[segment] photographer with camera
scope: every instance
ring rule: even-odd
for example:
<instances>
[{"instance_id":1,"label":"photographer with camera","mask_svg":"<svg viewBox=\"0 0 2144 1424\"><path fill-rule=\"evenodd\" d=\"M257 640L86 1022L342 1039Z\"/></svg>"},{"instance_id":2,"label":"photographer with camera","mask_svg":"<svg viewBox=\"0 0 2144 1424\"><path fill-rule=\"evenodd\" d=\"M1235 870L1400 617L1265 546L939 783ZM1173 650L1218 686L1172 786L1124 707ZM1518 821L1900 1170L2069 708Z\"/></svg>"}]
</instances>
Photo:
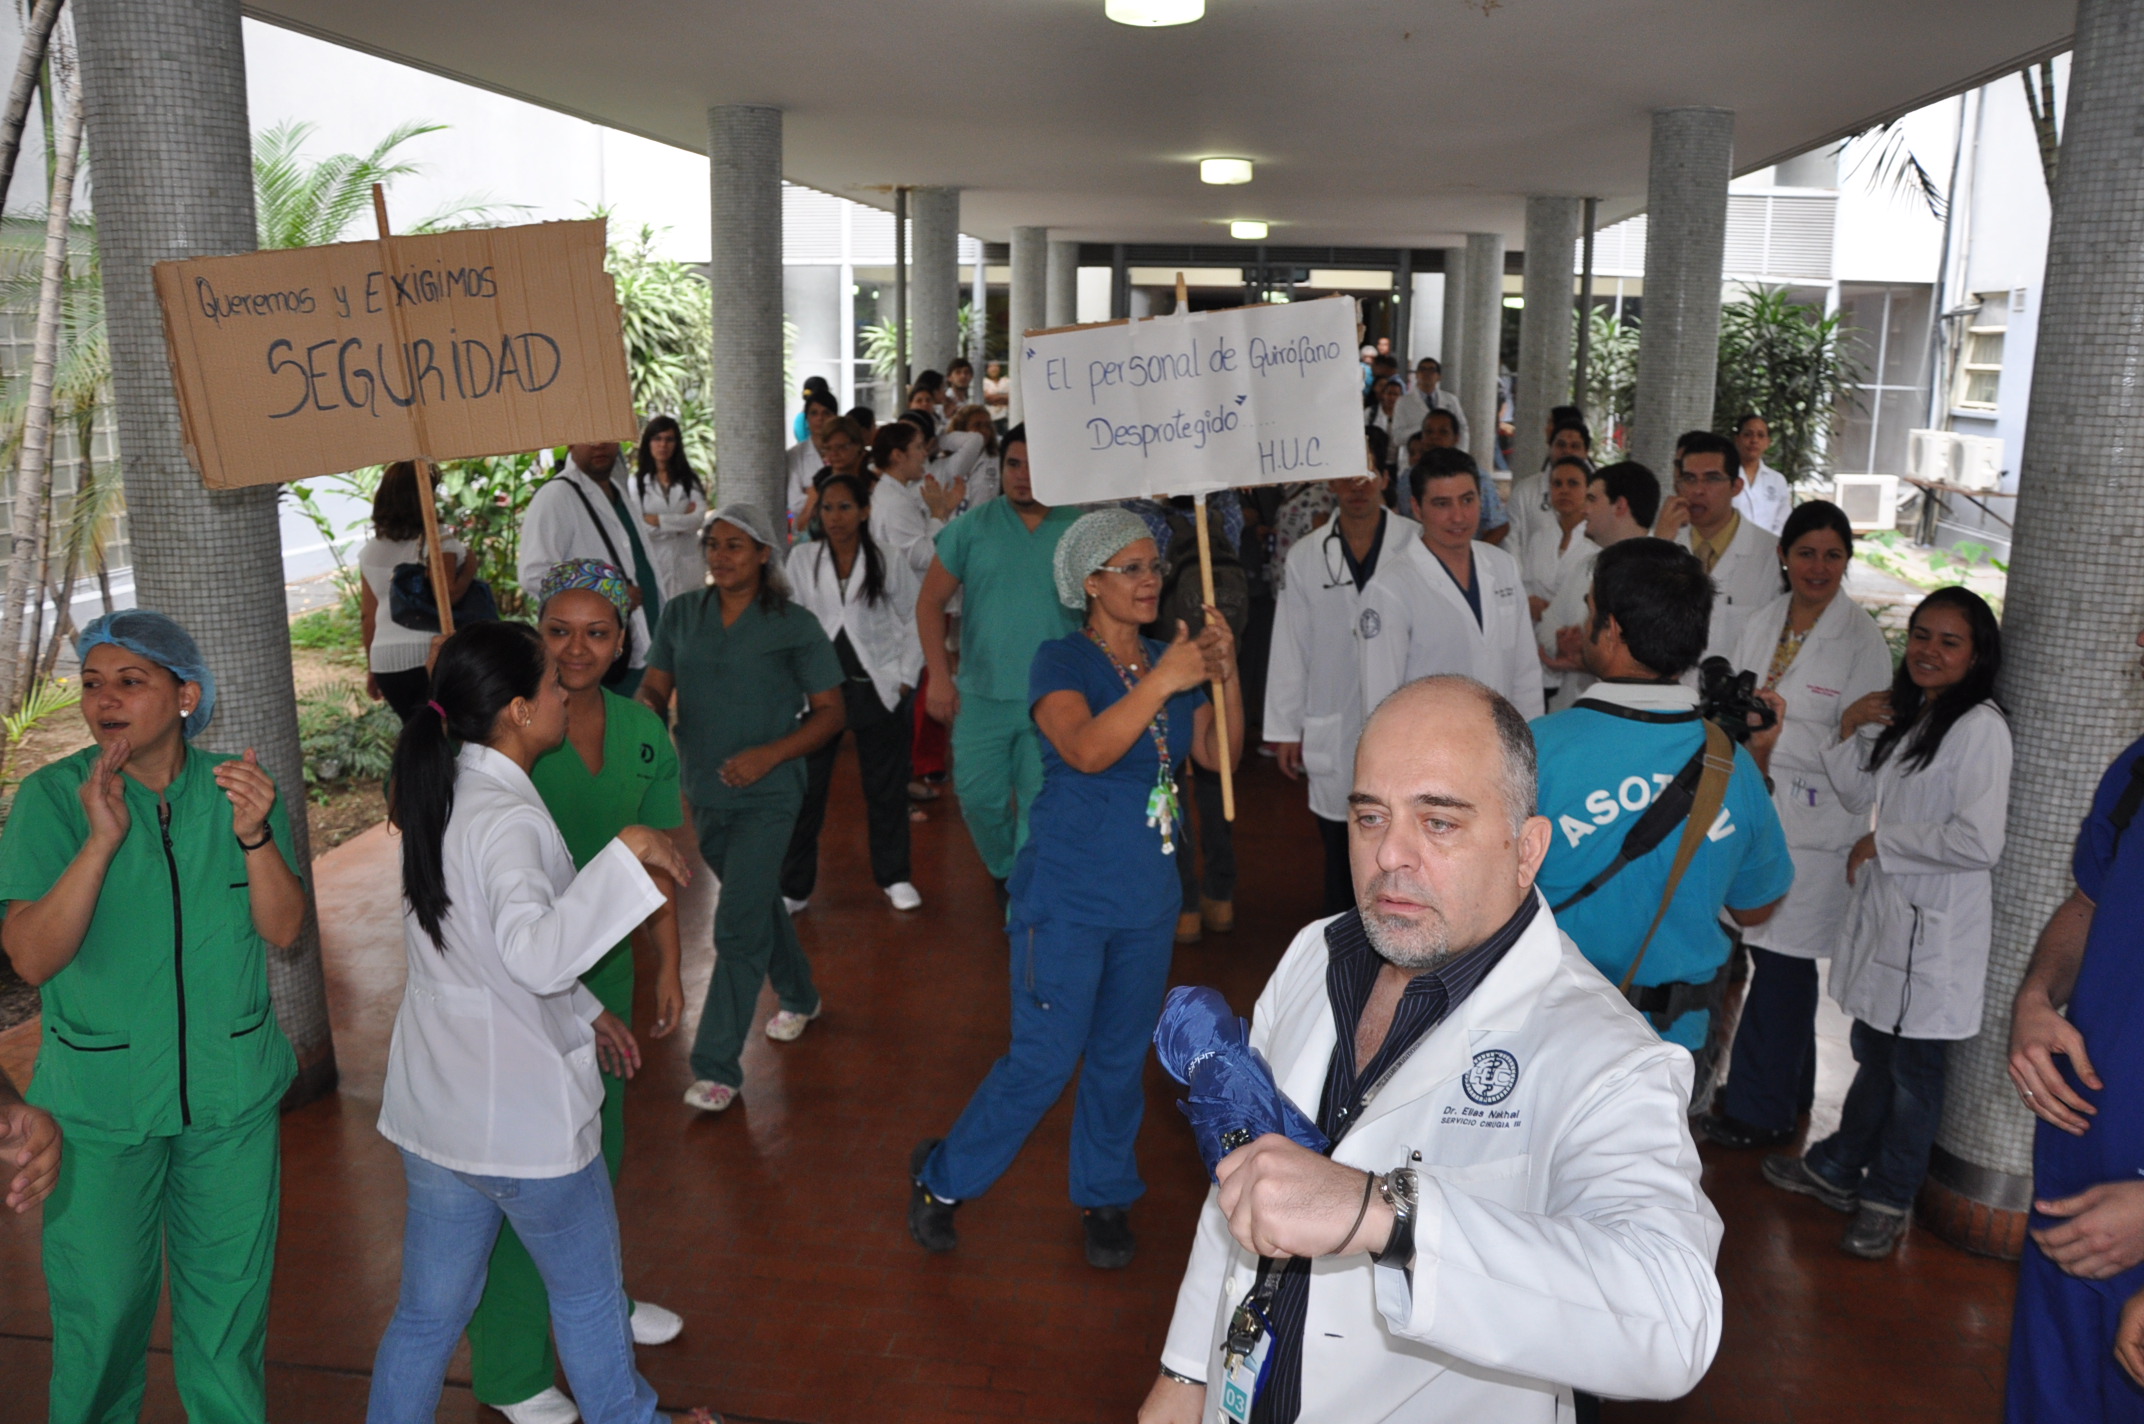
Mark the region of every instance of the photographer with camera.
<instances>
[{"instance_id":1,"label":"photographer with camera","mask_svg":"<svg viewBox=\"0 0 2144 1424\"><path fill-rule=\"evenodd\" d=\"M1778 738L1777 720L1734 679L1707 678L1712 707L1681 680L1703 653L1712 609L1713 583L1691 553L1659 539L1637 537L1603 550L1596 562L1582 656L1596 682L1574 706L1533 723L1540 760L1539 808L1554 830L1538 882L1564 931L1664 1037L1699 1056L1693 1104L1706 1103L1714 1057L1707 1043L1731 943L1719 920L1721 909L1743 927L1765 922L1793 883L1794 867L1764 778L1742 737L1765 749Z\"/></svg>"}]
</instances>

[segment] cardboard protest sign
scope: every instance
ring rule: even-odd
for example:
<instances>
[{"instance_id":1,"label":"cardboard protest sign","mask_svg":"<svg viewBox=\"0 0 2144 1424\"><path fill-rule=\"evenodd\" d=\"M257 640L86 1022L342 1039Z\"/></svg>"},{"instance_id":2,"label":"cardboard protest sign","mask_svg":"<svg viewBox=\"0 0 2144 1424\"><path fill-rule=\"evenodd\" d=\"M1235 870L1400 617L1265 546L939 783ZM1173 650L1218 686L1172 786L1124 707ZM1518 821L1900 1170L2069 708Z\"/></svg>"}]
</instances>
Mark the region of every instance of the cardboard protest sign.
<instances>
[{"instance_id":1,"label":"cardboard protest sign","mask_svg":"<svg viewBox=\"0 0 2144 1424\"><path fill-rule=\"evenodd\" d=\"M189 456L210 488L232 488L296 480L409 458L457 459L523 451L557 444L631 436L634 420L615 288L604 268L605 224L594 220L463 231L160 263L154 271Z\"/></svg>"},{"instance_id":2,"label":"cardboard protest sign","mask_svg":"<svg viewBox=\"0 0 2144 1424\"><path fill-rule=\"evenodd\" d=\"M1340 477L1364 472L1364 446L1355 303L1335 298L1029 332L1021 343L1022 393L1037 499L1052 505L1205 492L1273 482Z\"/></svg>"}]
</instances>

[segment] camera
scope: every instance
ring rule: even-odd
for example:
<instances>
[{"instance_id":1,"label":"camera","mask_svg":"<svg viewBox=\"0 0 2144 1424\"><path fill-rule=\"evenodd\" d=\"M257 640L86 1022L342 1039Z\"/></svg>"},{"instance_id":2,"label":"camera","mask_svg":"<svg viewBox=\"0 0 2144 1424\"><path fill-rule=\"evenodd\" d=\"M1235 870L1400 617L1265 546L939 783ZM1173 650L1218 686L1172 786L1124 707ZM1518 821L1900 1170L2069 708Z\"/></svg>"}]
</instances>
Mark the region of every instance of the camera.
<instances>
[{"instance_id":1,"label":"camera","mask_svg":"<svg viewBox=\"0 0 2144 1424\"><path fill-rule=\"evenodd\" d=\"M1770 729L1777 721L1777 714L1756 696L1757 674L1753 671L1736 672L1726 657L1714 656L1704 659L1699 668L1699 706L1701 717L1716 723L1736 742L1746 742L1753 733Z\"/></svg>"}]
</instances>

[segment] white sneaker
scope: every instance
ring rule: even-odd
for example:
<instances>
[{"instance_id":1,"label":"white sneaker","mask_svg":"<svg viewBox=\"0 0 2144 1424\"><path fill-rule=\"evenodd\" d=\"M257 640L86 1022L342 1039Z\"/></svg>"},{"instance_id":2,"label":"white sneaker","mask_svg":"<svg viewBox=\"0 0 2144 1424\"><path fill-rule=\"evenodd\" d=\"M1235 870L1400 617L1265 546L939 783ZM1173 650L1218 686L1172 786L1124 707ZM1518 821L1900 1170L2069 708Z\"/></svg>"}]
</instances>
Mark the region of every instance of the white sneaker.
<instances>
[{"instance_id":1,"label":"white sneaker","mask_svg":"<svg viewBox=\"0 0 2144 1424\"><path fill-rule=\"evenodd\" d=\"M636 1345L653 1346L669 1343L681 1334L684 1322L677 1313L645 1301L633 1301L630 1320L632 1335Z\"/></svg>"},{"instance_id":2,"label":"white sneaker","mask_svg":"<svg viewBox=\"0 0 2144 1424\"><path fill-rule=\"evenodd\" d=\"M498 1411L512 1424L573 1424L581 1418L575 1402L555 1386L517 1404L497 1406Z\"/></svg>"},{"instance_id":3,"label":"white sneaker","mask_svg":"<svg viewBox=\"0 0 2144 1424\"><path fill-rule=\"evenodd\" d=\"M914 885L906 880L885 887L885 892L894 909L901 911L913 911L921 906L922 898Z\"/></svg>"},{"instance_id":4,"label":"white sneaker","mask_svg":"<svg viewBox=\"0 0 2144 1424\"><path fill-rule=\"evenodd\" d=\"M802 912L807 908L809 903L808 899L793 899L784 895L783 902L788 913L794 916Z\"/></svg>"},{"instance_id":5,"label":"white sneaker","mask_svg":"<svg viewBox=\"0 0 2144 1424\"><path fill-rule=\"evenodd\" d=\"M738 1090L728 1085L717 1083L710 1080L697 1080L684 1092L683 1099L686 1104L704 1112L719 1113L731 1106L738 1096Z\"/></svg>"},{"instance_id":6,"label":"white sneaker","mask_svg":"<svg viewBox=\"0 0 2144 1424\"><path fill-rule=\"evenodd\" d=\"M779 1042L793 1042L802 1036L808 1023L820 1016L823 1011L823 999L821 1005L808 1014L799 1014L785 1009L779 1011L768 1020L764 1032L769 1039Z\"/></svg>"}]
</instances>

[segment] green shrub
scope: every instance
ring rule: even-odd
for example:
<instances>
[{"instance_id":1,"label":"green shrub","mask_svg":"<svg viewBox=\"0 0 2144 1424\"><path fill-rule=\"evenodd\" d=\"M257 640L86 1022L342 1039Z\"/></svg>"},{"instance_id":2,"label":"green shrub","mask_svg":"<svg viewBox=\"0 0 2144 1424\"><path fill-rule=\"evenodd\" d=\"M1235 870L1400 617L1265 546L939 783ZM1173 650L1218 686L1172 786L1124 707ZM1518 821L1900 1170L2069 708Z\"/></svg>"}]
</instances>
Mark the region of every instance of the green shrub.
<instances>
[{"instance_id":1,"label":"green shrub","mask_svg":"<svg viewBox=\"0 0 2144 1424\"><path fill-rule=\"evenodd\" d=\"M316 798L351 780L385 780L403 723L385 702L373 703L351 689L341 689L302 697L297 706L306 785Z\"/></svg>"}]
</instances>

